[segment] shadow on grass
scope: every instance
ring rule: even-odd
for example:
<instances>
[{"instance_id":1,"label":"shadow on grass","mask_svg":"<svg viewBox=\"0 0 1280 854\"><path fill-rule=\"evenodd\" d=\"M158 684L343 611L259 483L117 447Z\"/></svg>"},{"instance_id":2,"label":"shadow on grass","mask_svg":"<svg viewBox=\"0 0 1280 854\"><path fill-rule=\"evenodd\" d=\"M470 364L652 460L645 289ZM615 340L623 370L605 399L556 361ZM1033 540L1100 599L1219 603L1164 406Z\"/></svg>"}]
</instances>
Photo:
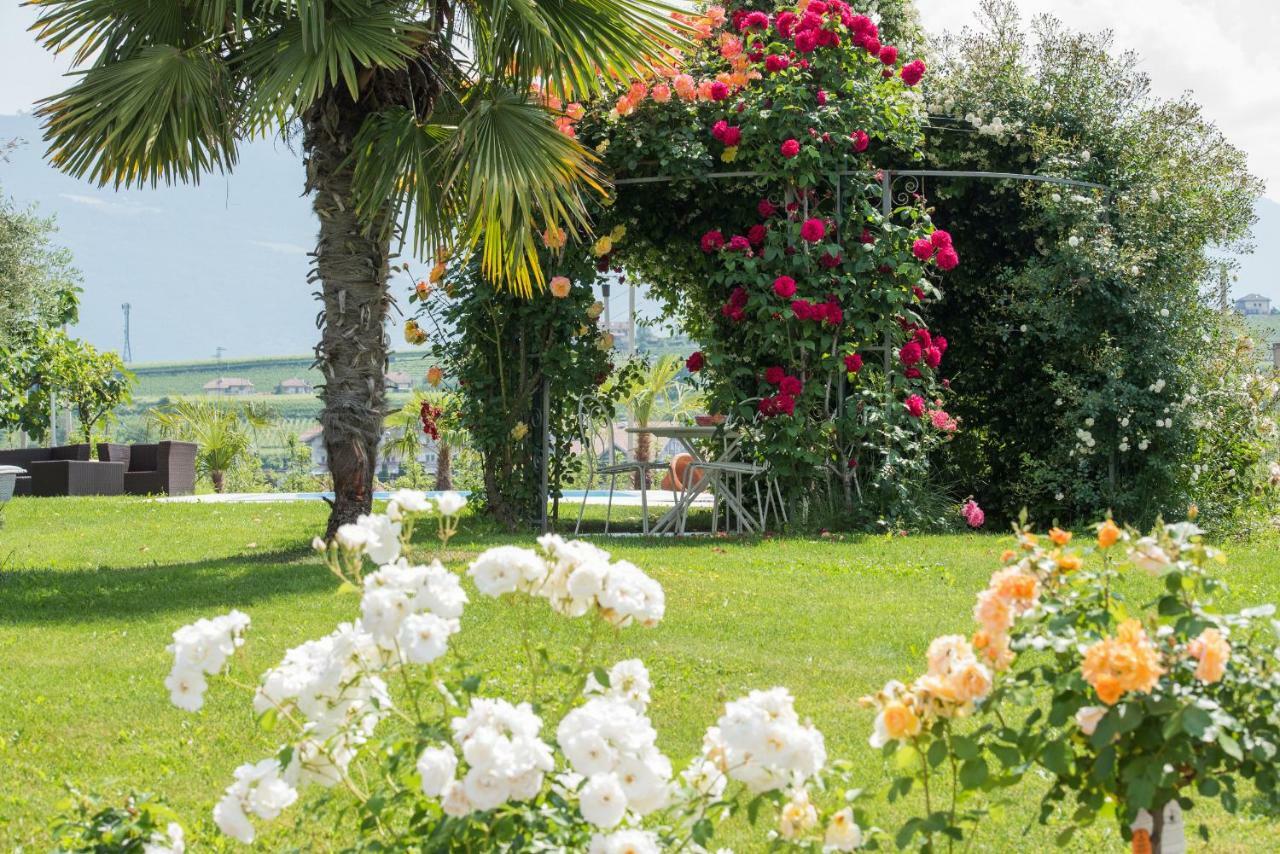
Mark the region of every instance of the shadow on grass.
<instances>
[{"instance_id":1,"label":"shadow on grass","mask_svg":"<svg viewBox=\"0 0 1280 854\"><path fill-rule=\"evenodd\" d=\"M76 570L20 569L0 571L0 624L78 623L96 620L134 618L182 610L206 610L244 607L266 599L318 592L335 587L334 579L320 563L315 561L309 547L301 547L180 563Z\"/></svg>"}]
</instances>

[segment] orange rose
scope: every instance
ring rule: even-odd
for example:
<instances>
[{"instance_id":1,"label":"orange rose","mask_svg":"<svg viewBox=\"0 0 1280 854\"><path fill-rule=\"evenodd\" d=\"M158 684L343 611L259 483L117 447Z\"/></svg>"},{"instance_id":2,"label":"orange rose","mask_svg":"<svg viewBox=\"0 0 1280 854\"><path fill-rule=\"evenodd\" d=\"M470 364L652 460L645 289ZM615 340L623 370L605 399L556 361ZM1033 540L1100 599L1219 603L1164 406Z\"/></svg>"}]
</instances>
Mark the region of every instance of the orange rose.
<instances>
[{"instance_id":1,"label":"orange rose","mask_svg":"<svg viewBox=\"0 0 1280 854\"><path fill-rule=\"evenodd\" d=\"M1196 678L1207 684L1215 683L1221 680L1225 672L1225 667L1230 657L1231 646L1218 629L1210 628L1204 630L1198 637L1190 642L1187 647L1188 654L1199 661L1195 674Z\"/></svg>"},{"instance_id":2,"label":"orange rose","mask_svg":"<svg viewBox=\"0 0 1280 854\"><path fill-rule=\"evenodd\" d=\"M444 276L447 268L443 262L437 262L433 267L429 275L429 281L434 284L439 282Z\"/></svg>"},{"instance_id":3,"label":"orange rose","mask_svg":"<svg viewBox=\"0 0 1280 854\"><path fill-rule=\"evenodd\" d=\"M883 708L882 715L884 728L887 734L891 739L900 740L913 737L919 734L921 730L921 722L915 711L900 701L892 701Z\"/></svg>"},{"instance_id":4,"label":"orange rose","mask_svg":"<svg viewBox=\"0 0 1280 854\"><path fill-rule=\"evenodd\" d=\"M1059 568L1064 572L1072 572L1077 571L1083 567L1083 558L1079 555L1067 553L1057 555L1056 561Z\"/></svg>"},{"instance_id":5,"label":"orange rose","mask_svg":"<svg viewBox=\"0 0 1280 854\"><path fill-rule=\"evenodd\" d=\"M1007 563L1011 561L1016 557L1016 553L1010 549L1005 549L1001 555L1001 563Z\"/></svg>"},{"instance_id":6,"label":"orange rose","mask_svg":"<svg viewBox=\"0 0 1280 854\"><path fill-rule=\"evenodd\" d=\"M1050 530L1049 535L1050 539L1058 546L1064 546L1071 541L1072 535L1070 532L1055 527Z\"/></svg>"},{"instance_id":7,"label":"orange rose","mask_svg":"<svg viewBox=\"0 0 1280 854\"><path fill-rule=\"evenodd\" d=\"M1112 520L1108 519L1101 523L1098 527L1097 537L1099 546L1104 549L1113 546L1119 539L1121 535L1121 530Z\"/></svg>"},{"instance_id":8,"label":"orange rose","mask_svg":"<svg viewBox=\"0 0 1280 854\"><path fill-rule=\"evenodd\" d=\"M551 279L549 285L550 290L553 296L557 298L565 298L569 295L571 288L571 282L566 276L556 276Z\"/></svg>"},{"instance_id":9,"label":"orange rose","mask_svg":"<svg viewBox=\"0 0 1280 854\"><path fill-rule=\"evenodd\" d=\"M426 377L428 384L433 387L438 387L443 380L444 374L443 370L438 366L432 366L428 371Z\"/></svg>"}]
</instances>

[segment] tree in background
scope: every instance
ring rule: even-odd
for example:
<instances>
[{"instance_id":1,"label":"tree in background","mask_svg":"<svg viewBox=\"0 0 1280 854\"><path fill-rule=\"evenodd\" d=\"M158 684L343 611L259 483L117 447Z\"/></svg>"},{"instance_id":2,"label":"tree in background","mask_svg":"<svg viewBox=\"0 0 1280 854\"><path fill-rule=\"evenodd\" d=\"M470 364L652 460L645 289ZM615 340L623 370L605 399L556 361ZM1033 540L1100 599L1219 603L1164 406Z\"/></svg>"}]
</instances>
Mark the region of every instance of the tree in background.
<instances>
[{"instance_id":1,"label":"tree in background","mask_svg":"<svg viewBox=\"0 0 1280 854\"><path fill-rule=\"evenodd\" d=\"M159 4L88 0L40 0L34 31L45 48L67 52L82 72L71 87L41 104L52 163L75 176L118 187L187 181L234 168L242 139L300 127L307 183L319 224L313 277L322 283L322 337L317 352L324 377L322 422L336 492L327 533L371 510L373 477L385 406L384 379L388 345L384 331L391 299L386 287L394 240L412 233L415 250L440 250L460 243L465 255L487 234L481 265L498 288L528 293L542 281L533 234L551 225L572 235L587 229L586 196L604 184L593 155L556 128L554 112L531 93L538 80L558 99L589 98L652 63L682 41L666 27L669 8L657 0L576 0L539 4L493 0L410 2L402 0L312 0L236 3L183 0Z\"/></svg>"},{"instance_id":2,"label":"tree in background","mask_svg":"<svg viewBox=\"0 0 1280 854\"><path fill-rule=\"evenodd\" d=\"M115 409L131 400L132 374L127 371L119 355L112 351L101 352L86 342L64 337L65 341L54 353L51 370L60 400L75 411L83 441L92 446L94 428L101 421L110 421Z\"/></svg>"},{"instance_id":3,"label":"tree in background","mask_svg":"<svg viewBox=\"0 0 1280 854\"><path fill-rule=\"evenodd\" d=\"M23 329L32 324L49 327L75 321L80 275L73 265L70 251L52 244L52 238L57 229L53 219L39 217L34 210L19 210L10 199L0 196L0 346L12 343L23 334ZM7 149L0 143L0 156Z\"/></svg>"},{"instance_id":4,"label":"tree in background","mask_svg":"<svg viewBox=\"0 0 1280 854\"><path fill-rule=\"evenodd\" d=\"M640 428L648 427L654 415L664 411L671 414L689 411L687 404L691 398L700 398L700 395L685 393L676 379L684 366L681 358L674 354L667 354L635 374L629 374L630 384L620 390L619 404L626 410L631 425ZM647 463L651 458L651 434L643 432L636 434L635 460ZM638 490L641 486L640 479L645 475L637 470L634 485Z\"/></svg>"},{"instance_id":5,"label":"tree in background","mask_svg":"<svg viewBox=\"0 0 1280 854\"><path fill-rule=\"evenodd\" d=\"M983 505L1012 517L1025 505L1035 519L1081 519L1107 509L1134 522L1181 515L1206 484L1223 482L1216 474L1193 481L1196 465L1227 466L1236 457L1225 453L1215 461L1196 458L1203 434L1217 429L1202 379L1222 317L1202 297L1219 270L1219 256L1245 250L1260 182L1247 172L1246 160L1188 98L1165 102L1152 97L1135 55L1115 53L1109 36L1072 33L1051 17L1036 18L1029 32L1022 30L1013 2L988 0L983 5L984 26L941 43L936 75L923 81L930 115L926 156L934 168L1046 174L1104 185L1110 190L971 180L930 181L921 190L935 208L934 217L971 261L956 271L944 298L929 307L929 316L966 331L954 341L956 411L966 425L942 459L940 478L976 495Z\"/></svg>"},{"instance_id":6,"label":"tree in background","mask_svg":"<svg viewBox=\"0 0 1280 854\"><path fill-rule=\"evenodd\" d=\"M216 493L225 491L226 474L236 466L248 462L251 456L255 431L270 424L271 418L262 408L251 403L234 404L221 401L193 398L175 400L167 407L153 410L148 414L152 422L168 438L193 442L199 445L196 460L197 475L209 477Z\"/></svg>"}]
</instances>

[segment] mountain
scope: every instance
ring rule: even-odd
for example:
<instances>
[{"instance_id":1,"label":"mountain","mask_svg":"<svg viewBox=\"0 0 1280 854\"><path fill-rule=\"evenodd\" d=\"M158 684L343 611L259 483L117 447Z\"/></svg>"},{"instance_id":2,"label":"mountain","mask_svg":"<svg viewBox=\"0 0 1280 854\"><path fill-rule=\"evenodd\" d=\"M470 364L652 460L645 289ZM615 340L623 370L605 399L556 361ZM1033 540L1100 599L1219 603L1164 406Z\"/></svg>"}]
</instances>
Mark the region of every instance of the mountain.
<instances>
[{"instance_id":1,"label":"mountain","mask_svg":"<svg viewBox=\"0 0 1280 854\"><path fill-rule=\"evenodd\" d=\"M135 361L206 359L222 346L228 358L309 352L319 336L314 324L318 306L306 281L315 227L307 198L302 197L303 171L300 155L281 140L263 140L242 146L239 165L231 176L207 176L200 185L114 191L66 176L45 163L38 124L31 115L0 116L0 140L18 137L25 142L0 168L0 191L57 218L60 242L72 250L85 279L79 335L102 348L119 349L123 340L122 302L132 305L132 355ZM1280 204L1264 200L1258 205L1257 253L1244 259L1235 295L1256 291L1280 301ZM615 320L626 317L626 288L615 288L611 308ZM641 317L657 317L657 305L641 297L638 304ZM401 298L409 292L406 279L395 290Z\"/></svg>"}]
</instances>

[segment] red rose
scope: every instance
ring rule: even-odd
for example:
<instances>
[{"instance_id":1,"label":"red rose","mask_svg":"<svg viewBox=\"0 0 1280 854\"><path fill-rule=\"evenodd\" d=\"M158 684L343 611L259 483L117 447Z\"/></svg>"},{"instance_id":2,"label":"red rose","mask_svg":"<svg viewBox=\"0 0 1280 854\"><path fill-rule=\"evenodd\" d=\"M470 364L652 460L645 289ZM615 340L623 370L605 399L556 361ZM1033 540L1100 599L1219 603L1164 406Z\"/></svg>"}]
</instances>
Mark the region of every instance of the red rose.
<instances>
[{"instance_id":1,"label":"red rose","mask_svg":"<svg viewBox=\"0 0 1280 854\"><path fill-rule=\"evenodd\" d=\"M775 54L771 54L765 57L765 67L768 72L773 73L777 73L786 69L790 63L787 57Z\"/></svg>"},{"instance_id":2,"label":"red rose","mask_svg":"<svg viewBox=\"0 0 1280 854\"><path fill-rule=\"evenodd\" d=\"M819 106L824 106L827 102L827 93L823 90L819 89L816 94L816 101Z\"/></svg>"},{"instance_id":3,"label":"red rose","mask_svg":"<svg viewBox=\"0 0 1280 854\"><path fill-rule=\"evenodd\" d=\"M785 394L778 394L775 399L775 405L778 413L790 416L794 414L795 408L795 401L792 396Z\"/></svg>"},{"instance_id":4,"label":"red rose","mask_svg":"<svg viewBox=\"0 0 1280 854\"><path fill-rule=\"evenodd\" d=\"M758 203L757 208L758 214L763 218L767 219L773 216L777 210L776 206L768 199L761 199Z\"/></svg>"},{"instance_id":5,"label":"red rose","mask_svg":"<svg viewBox=\"0 0 1280 854\"><path fill-rule=\"evenodd\" d=\"M797 156L800 150L800 145L798 141L793 138L789 138L782 143L780 147L780 152L784 157L789 159Z\"/></svg>"},{"instance_id":6,"label":"red rose","mask_svg":"<svg viewBox=\"0 0 1280 854\"><path fill-rule=\"evenodd\" d=\"M925 401L919 394L913 394L905 400L904 405L908 413L913 417L918 418L922 416L925 410Z\"/></svg>"},{"instance_id":7,"label":"red rose","mask_svg":"<svg viewBox=\"0 0 1280 854\"><path fill-rule=\"evenodd\" d=\"M829 269L833 269L839 266L842 261L842 256L839 252L835 254L825 253L818 259L820 265L824 268Z\"/></svg>"},{"instance_id":8,"label":"red rose","mask_svg":"<svg viewBox=\"0 0 1280 854\"><path fill-rule=\"evenodd\" d=\"M855 15L847 27L856 34L861 35L876 27L869 17L864 15Z\"/></svg>"},{"instance_id":9,"label":"red rose","mask_svg":"<svg viewBox=\"0 0 1280 854\"><path fill-rule=\"evenodd\" d=\"M940 229L936 229L930 236L930 240L934 246L940 249L954 246L951 235L947 231Z\"/></svg>"},{"instance_id":10,"label":"red rose","mask_svg":"<svg viewBox=\"0 0 1280 854\"><path fill-rule=\"evenodd\" d=\"M748 291L744 288L740 286L734 288L730 296L730 304L735 307L741 307L745 306L748 300Z\"/></svg>"},{"instance_id":11,"label":"red rose","mask_svg":"<svg viewBox=\"0 0 1280 854\"><path fill-rule=\"evenodd\" d=\"M824 321L831 326L840 326L843 322L843 311L837 302L833 300L823 304L824 314Z\"/></svg>"},{"instance_id":12,"label":"red rose","mask_svg":"<svg viewBox=\"0 0 1280 854\"><path fill-rule=\"evenodd\" d=\"M726 128L723 138L720 141L727 146L737 146L741 141L742 136L741 129L736 126L731 126Z\"/></svg>"},{"instance_id":13,"label":"red rose","mask_svg":"<svg viewBox=\"0 0 1280 854\"><path fill-rule=\"evenodd\" d=\"M942 358L942 352L936 347L931 346L924 349L924 361L931 369L937 369L940 365Z\"/></svg>"},{"instance_id":14,"label":"red rose","mask_svg":"<svg viewBox=\"0 0 1280 854\"><path fill-rule=\"evenodd\" d=\"M785 11L777 15L775 23L777 31L782 38L786 39L790 38L794 27L799 17L794 13L789 11Z\"/></svg>"},{"instance_id":15,"label":"red rose","mask_svg":"<svg viewBox=\"0 0 1280 854\"><path fill-rule=\"evenodd\" d=\"M882 69L881 76L884 79L891 79L894 75L892 68L887 67Z\"/></svg>"},{"instance_id":16,"label":"red rose","mask_svg":"<svg viewBox=\"0 0 1280 854\"><path fill-rule=\"evenodd\" d=\"M747 237L739 235L735 235L728 242L727 247L729 251L745 252L750 249L750 243Z\"/></svg>"},{"instance_id":17,"label":"red rose","mask_svg":"<svg viewBox=\"0 0 1280 854\"><path fill-rule=\"evenodd\" d=\"M923 348L927 349L933 345L931 333L927 329L921 328L917 328L913 334L914 338Z\"/></svg>"},{"instance_id":18,"label":"red rose","mask_svg":"<svg viewBox=\"0 0 1280 854\"><path fill-rule=\"evenodd\" d=\"M869 136L864 130L857 130L851 134L851 138L853 145L854 152L863 152L869 147Z\"/></svg>"},{"instance_id":19,"label":"red rose","mask_svg":"<svg viewBox=\"0 0 1280 854\"><path fill-rule=\"evenodd\" d=\"M938 251L936 258L936 263L940 270L947 271L954 269L959 263L959 257L953 247L947 247Z\"/></svg>"},{"instance_id":20,"label":"red rose","mask_svg":"<svg viewBox=\"0 0 1280 854\"><path fill-rule=\"evenodd\" d=\"M766 237L767 230L765 226L757 224L748 229L747 238L751 245L756 246L762 245Z\"/></svg>"},{"instance_id":21,"label":"red rose","mask_svg":"<svg viewBox=\"0 0 1280 854\"><path fill-rule=\"evenodd\" d=\"M856 353L844 356L844 365L848 373L857 373L863 367L863 361L861 355Z\"/></svg>"},{"instance_id":22,"label":"red rose","mask_svg":"<svg viewBox=\"0 0 1280 854\"><path fill-rule=\"evenodd\" d=\"M821 219L814 218L810 218L802 224L800 232L801 238L810 243L815 243L823 239L826 232L825 225Z\"/></svg>"},{"instance_id":23,"label":"red rose","mask_svg":"<svg viewBox=\"0 0 1280 854\"><path fill-rule=\"evenodd\" d=\"M804 54L812 53L817 48L817 37L812 30L807 30L796 35L794 43L797 51Z\"/></svg>"},{"instance_id":24,"label":"red rose","mask_svg":"<svg viewBox=\"0 0 1280 854\"><path fill-rule=\"evenodd\" d=\"M753 11L746 15L742 20L740 27L741 30L749 29L766 30L770 28L770 21L769 17L766 13L759 11Z\"/></svg>"},{"instance_id":25,"label":"red rose","mask_svg":"<svg viewBox=\"0 0 1280 854\"><path fill-rule=\"evenodd\" d=\"M727 99L730 93L728 85L720 81L715 81L710 88L710 96L713 101L721 101Z\"/></svg>"},{"instance_id":26,"label":"red rose","mask_svg":"<svg viewBox=\"0 0 1280 854\"><path fill-rule=\"evenodd\" d=\"M705 364L705 359L704 354L700 351L696 351L689 356L686 361L686 367L689 372L694 373L701 371Z\"/></svg>"},{"instance_id":27,"label":"red rose","mask_svg":"<svg viewBox=\"0 0 1280 854\"><path fill-rule=\"evenodd\" d=\"M900 73L902 79L906 85L911 86L918 84L923 77L926 71L925 63L921 59L917 59L903 66Z\"/></svg>"},{"instance_id":28,"label":"red rose","mask_svg":"<svg viewBox=\"0 0 1280 854\"><path fill-rule=\"evenodd\" d=\"M796 300L791 303L792 310L795 317L800 320L807 320L812 319L814 306L805 300Z\"/></svg>"},{"instance_id":29,"label":"red rose","mask_svg":"<svg viewBox=\"0 0 1280 854\"><path fill-rule=\"evenodd\" d=\"M940 335L933 338L933 345L942 353L946 352L948 345L947 339L943 336Z\"/></svg>"},{"instance_id":30,"label":"red rose","mask_svg":"<svg viewBox=\"0 0 1280 854\"><path fill-rule=\"evenodd\" d=\"M728 129L728 124L726 120L721 119L713 124L711 131L712 136L718 141L723 142L725 133Z\"/></svg>"},{"instance_id":31,"label":"red rose","mask_svg":"<svg viewBox=\"0 0 1280 854\"><path fill-rule=\"evenodd\" d=\"M734 322L741 322L745 317L745 312L740 308L732 306L727 316Z\"/></svg>"},{"instance_id":32,"label":"red rose","mask_svg":"<svg viewBox=\"0 0 1280 854\"><path fill-rule=\"evenodd\" d=\"M934 245L927 239L922 238L914 241L912 245L912 251L914 256L921 261L928 261L933 255L935 251Z\"/></svg>"},{"instance_id":33,"label":"red rose","mask_svg":"<svg viewBox=\"0 0 1280 854\"><path fill-rule=\"evenodd\" d=\"M923 375L919 368L914 366L907 368L904 372L904 376L909 379L920 379Z\"/></svg>"},{"instance_id":34,"label":"red rose","mask_svg":"<svg viewBox=\"0 0 1280 854\"><path fill-rule=\"evenodd\" d=\"M878 57L881 50L882 46L878 39L874 37L867 37L864 42L863 45L867 52L874 56Z\"/></svg>"},{"instance_id":35,"label":"red rose","mask_svg":"<svg viewBox=\"0 0 1280 854\"><path fill-rule=\"evenodd\" d=\"M793 278L784 275L776 278L773 284L773 289L776 295L784 299L790 299L796 292L796 283Z\"/></svg>"},{"instance_id":36,"label":"red rose","mask_svg":"<svg viewBox=\"0 0 1280 854\"><path fill-rule=\"evenodd\" d=\"M800 379L794 376L784 376L778 384L780 392L785 395L794 396L800 394L803 389L803 385Z\"/></svg>"},{"instance_id":37,"label":"red rose","mask_svg":"<svg viewBox=\"0 0 1280 854\"><path fill-rule=\"evenodd\" d=\"M879 58L881 62L887 66L891 66L896 64L898 56L897 48L891 45L887 45L882 47L879 53Z\"/></svg>"},{"instance_id":38,"label":"red rose","mask_svg":"<svg viewBox=\"0 0 1280 854\"><path fill-rule=\"evenodd\" d=\"M863 228L859 237L859 242L863 244L870 245L876 242L875 236L867 229Z\"/></svg>"},{"instance_id":39,"label":"red rose","mask_svg":"<svg viewBox=\"0 0 1280 854\"><path fill-rule=\"evenodd\" d=\"M724 238L722 233L718 230L712 230L705 233L701 239L701 248L704 253L710 253L718 250L724 246Z\"/></svg>"},{"instance_id":40,"label":"red rose","mask_svg":"<svg viewBox=\"0 0 1280 854\"><path fill-rule=\"evenodd\" d=\"M899 353L899 358L903 365L910 367L920 362L922 355L922 349L919 343L915 341L909 341L900 348Z\"/></svg>"},{"instance_id":41,"label":"red rose","mask_svg":"<svg viewBox=\"0 0 1280 854\"><path fill-rule=\"evenodd\" d=\"M767 369L765 373L765 381L771 385L777 385L782 382L786 376L785 371L781 366L772 366Z\"/></svg>"},{"instance_id":42,"label":"red rose","mask_svg":"<svg viewBox=\"0 0 1280 854\"><path fill-rule=\"evenodd\" d=\"M926 298L926 295L923 289L917 286L912 286L912 292L917 301L924 302Z\"/></svg>"}]
</instances>

